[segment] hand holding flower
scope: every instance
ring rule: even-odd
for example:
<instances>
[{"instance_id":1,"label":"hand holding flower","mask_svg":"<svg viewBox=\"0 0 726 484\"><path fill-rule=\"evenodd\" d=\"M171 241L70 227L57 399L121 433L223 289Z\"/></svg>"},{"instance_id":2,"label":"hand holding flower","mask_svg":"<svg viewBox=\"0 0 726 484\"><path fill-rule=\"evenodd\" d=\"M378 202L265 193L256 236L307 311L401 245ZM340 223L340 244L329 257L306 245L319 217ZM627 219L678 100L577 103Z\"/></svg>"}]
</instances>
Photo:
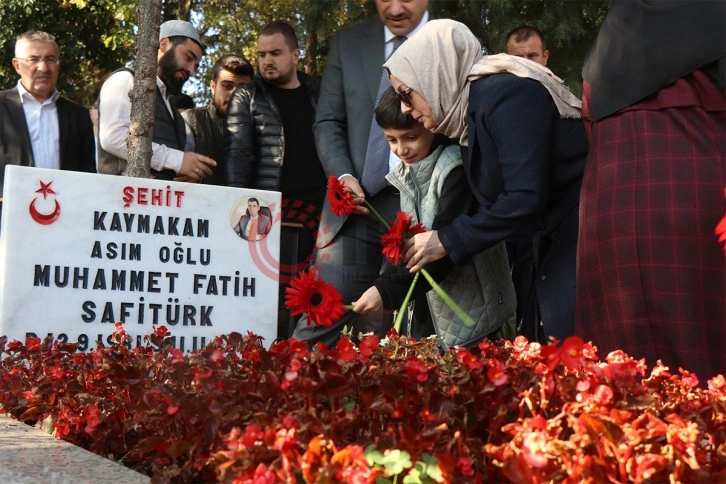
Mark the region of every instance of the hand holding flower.
<instances>
[{"instance_id":1,"label":"hand holding flower","mask_svg":"<svg viewBox=\"0 0 726 484\"><path fill-rule=\"evenodd\" d=\"M430 241L432 233L436 244L441 245L438 240L438 235L436 231L427 232L425 227L419 223L413 224L413 217L399 210L395 221L389 228L388 232L383 235L381 242L384 256L392 263L397 265L406 260L402 257L406 252L405 248L413 238L424 236L426 241ZM408 292L405 297L394 323L394 328L398 331L418 278L422 273L432 288L466 325L474 325L473 321L451 298L438 284L428 272L424 269L425 261L419 260L417 265L420 265L416 273ZM437 260L446 255L446 251L441 247L444 254L430 260Z\"/></svg>"},{"instance_id":2,"label":"hand holding flower","mask_svg":"<svg viewBox=\"0 0 726 484\"><path fill-rule=\"evenodd\" d=\"M441 243L438 236L438 231L434 230L417 234L406 240L403 248L404 258L402 258L411 272L416 272L422 269L427 264L445 257L447 254L446 250Z\"/></svg>"},{"instance_id":3,"label":"hand holding flower","mask_svg":"<svg viewBox=\"0 0 726 484\"><path fill-rule=\"evenodd\" d=\"M387 233L382 236L381 242L383 255L393 264L396 265L403 263L404 244L415 235L427 232L426 228L420 223L413 224L412 217L404 212L399 211L395 221L390 227Z\"/></svg>"},{"instance_id":4,"label":"hand holding flower","mask_svg":"<svg viewBox=\"0 0 726 484\"><path fill-rule=\"evenodd\" d=\"M378 290L374 285L364 292L362 296L358 300L353 302L352 310L357 313L368 313L381 312L385 311L383 304L382 299Z\"/></svg>"},{"instance_id":5,"label":"hand holding flower","mask_svg":"<svg viewBox=\"0 0 726 484\"><path fill-rule=\"evenodd\" d=\"M345 175L338 180L341 187L346 190L351 197L354 204L355 205L351 213L366 215L370 213L369 209L365 205L365 194L358 180L351 175ZM330 182L328 186L330 189Z\"/></svg>"},{"instance_id":6,"label":"hand holding flower","mask_svg":"<svg viewBox=\"0 0 726 484\"><path fill-rule=\"evenodd\" d=\"M330 326L343 315L345 308L342 297L335 287L319 278L317 272L312 270L308 272L302 272L290 282L290 286L285 291L285 304L293 316L304 314L308 320L308 324L313 323L320 326Z\"/></svg>"},{"instance_id":7,"label":"hand holding flower","mask_svg":"<svg viewBox=\"0 0 726 484\"><path fill-rule=\"evenodd\" d=\"M389 230L382 236L381 243L383 255L394 265L412 261L421 247L424 256L417 258L410 272L416 272L394 323L394 328L399 331L405 311L413 294L418 278L422 274L432 288L444 302L468 327L475 323L439 285L423 267L427 262L438 260L446 255L446 251L441 245L436 231L426 232L426 228L420 223L413 223L413 217L405 212L399 211L393 224L389 225L374 208L366 201L358 180L346 174L340 180L333 176L329 176L327 198L332 213L337 216L345 216L355 213L371 213ZM352 310L357 313L368 313L385 311L380 293L375 286L370 288L352 305L344 305L341 296L333 286L318 278L317 273L311 272L298 274L286 290L286 305L292 315L305 314L310 322L322 326L329 326L343 314L344 310ZM416 238L422 238L417 244Z\"/></svg>"}]
</instances>

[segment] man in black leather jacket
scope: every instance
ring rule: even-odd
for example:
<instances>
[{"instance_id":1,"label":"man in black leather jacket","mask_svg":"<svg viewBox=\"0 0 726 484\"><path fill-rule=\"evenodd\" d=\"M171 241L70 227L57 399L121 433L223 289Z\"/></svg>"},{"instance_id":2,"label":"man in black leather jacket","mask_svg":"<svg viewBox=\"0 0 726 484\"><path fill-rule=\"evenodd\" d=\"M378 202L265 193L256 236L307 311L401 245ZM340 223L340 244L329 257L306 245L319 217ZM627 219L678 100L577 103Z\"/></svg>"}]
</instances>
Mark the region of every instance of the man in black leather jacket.
<instances>
[{"instance_id":1,"label":"man in black leather jacket","mask_svg":"<svg viewBox=\"0 0 726 484\"><path fill-rule=\"evenodd\" d=\"M319 81L297 70L300 52L296 35L291 25L283 21L274 21L263 27L258 37L258 74L250 84L240 86L230 98L225 125L225 136L227 184L234 187L281 191L282 195L282 221L301 224L298 234L298 251L296 264L281 264L281 283L307 267L314 247L320 212L326 192L326 178L317 154L312 127L314 121Z\"/></svg>"},{"instance_id":2,"label":"man in black leather jacket","mask_svg":"<svg viewBox=\"0 0 726 484\"><path fill-rule=\"evenodd\" d=\"M283 198L290 194L307 193L324 189L325 181L312 138L306 144L302 141L312 134L312 125L319 85L318 80L296 70L300 54L295 33L291 26L285 22L275 21L262 28L258 40L258 74L250 84L239 87L230 99L225 127L225 143L227 150L228 186L283 191ZM285 124L288 120L291 128L304 128L304 132L291 132ZM291 107L299 108L305 111L292 111Z\"/></svg>"}]
</instances>

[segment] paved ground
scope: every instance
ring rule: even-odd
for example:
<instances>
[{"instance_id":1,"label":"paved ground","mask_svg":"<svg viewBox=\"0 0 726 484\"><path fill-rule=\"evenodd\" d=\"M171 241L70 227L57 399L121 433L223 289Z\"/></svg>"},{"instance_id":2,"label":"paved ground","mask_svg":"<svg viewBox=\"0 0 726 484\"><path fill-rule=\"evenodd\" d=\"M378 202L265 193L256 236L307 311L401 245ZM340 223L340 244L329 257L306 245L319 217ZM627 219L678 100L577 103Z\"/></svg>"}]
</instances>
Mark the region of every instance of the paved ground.
<instances>
[{"instance_id":1,"label":"paved ground","mask_svg":"<svg viewBox=\"0 0 726 484\"><path fill-rule=\"evenodd\" d=\"M55 484L102 483L125 484L146 484L150 482L149 478L123 466L61 440L55 438L43 431L26 425L4 415L0 415L0 484Z\"/></svg>"}]
</instances>

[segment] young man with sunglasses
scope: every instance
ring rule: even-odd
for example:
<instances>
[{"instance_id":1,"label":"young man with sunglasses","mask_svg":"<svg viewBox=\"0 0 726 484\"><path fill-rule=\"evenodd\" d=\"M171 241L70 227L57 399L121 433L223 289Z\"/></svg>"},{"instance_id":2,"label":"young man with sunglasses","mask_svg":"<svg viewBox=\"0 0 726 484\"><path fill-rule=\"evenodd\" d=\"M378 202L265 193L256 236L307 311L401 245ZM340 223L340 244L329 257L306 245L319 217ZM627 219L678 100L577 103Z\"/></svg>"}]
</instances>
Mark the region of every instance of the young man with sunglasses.
<instances>
[{"instance_id":1,"label":"young man with sunglasses","mask_svg":"<svg viewBox=\"0 0 726 484\"><path fill-rule=\"evenodd\" d=\"M95 172L95 156L93 127L88 109L61 96L56 89L60 66L60 52L53 35L39 31L28 31L17 37L12 64L20 78L15 88L0 92L0 199L2 195L5 165L15 165L88 172Z\"/></svg>"},{"instance_id":2,"label":"young man with sunglasses","mask_svg":"<svg viewBox=\"0 0 726 484\"><path fill-rule=\"evenodd\" d=\"M214 170L214 174L210 177L204 177L203 183L208 184L226 186L226 168L224 164L225 153L224 140L224 123L230 98L234 92L239 86L249 83L254 76L254 68L244 57L236 54L228 54L219 58L212 67L213 78L210 82L210 88L212 96L211 102L206 106L186 110L182 115L187 123L187 146L193 145L192 151L208 156L217 161L218 165Z\"/></svg>"}]
</instances>

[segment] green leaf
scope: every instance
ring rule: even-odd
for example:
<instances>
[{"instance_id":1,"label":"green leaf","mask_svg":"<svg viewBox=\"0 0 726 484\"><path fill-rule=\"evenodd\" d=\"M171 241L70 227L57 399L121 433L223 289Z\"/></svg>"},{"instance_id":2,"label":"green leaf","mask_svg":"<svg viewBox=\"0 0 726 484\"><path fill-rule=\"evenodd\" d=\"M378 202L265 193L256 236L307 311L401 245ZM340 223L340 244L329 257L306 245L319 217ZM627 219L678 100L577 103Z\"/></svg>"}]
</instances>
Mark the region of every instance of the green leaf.
<instances>
[{"instance_id":1,"label":"green leaf","mask_svg":"<svg viewBox=\"0 0 726 484\"><path fill-rule=\"evenodd\" d=\"M380 451L376 450L375 446L372 444L365 448L364 455L365 456L369 466L383 465L384 459L384 455Z\"/></svg>"},{"instance_id":2,"label":"green leaf","mask_svg":"<svg viewBox=\"0 0 726 484\"><path fill-rule=\"evenodd\" d=\"M427 453L423 453L422 458L426 465L426 473L428 477L437 482L442 482L443 478L443 475L438 465L438 459L434 456Z\"/></svg>"},{"instance_id":3,"label":"green leaf","mask_svg":"<svg viewBox=\"0 0 726 484\"><path fill-rule=\"evenodd\" d=\"M383 464L386 472L392 475L397 475L412 466L410 455L408 452L395 449L393 450L389 450L384 453L384 460Z\"/></svg>"},{"instance_id":4,"label":"green leaf","mask_svg":"<svg viewBox=\"0 0 726 484\"><path fill-rule=\"evenodd\" d=\"M422 475L419 464L422 464L418 461L414 468L404 477L403 482L405 484L421 484L425 481L422 480L425 474Z\"/></svg>"},{"instance_id":5,"label":"green leaf","mask_svg":"<svg viewBox=\"0 0 726 484\"><path fill-rule=\"evenodd\" d=\"M403 482L405 484L422 484L434 482L443 482L443 476L441 471L438 466L437 458L425 452L422 456L423 461L417 461L411 471L404 477Z\"/></svg>"}]
</instances>

